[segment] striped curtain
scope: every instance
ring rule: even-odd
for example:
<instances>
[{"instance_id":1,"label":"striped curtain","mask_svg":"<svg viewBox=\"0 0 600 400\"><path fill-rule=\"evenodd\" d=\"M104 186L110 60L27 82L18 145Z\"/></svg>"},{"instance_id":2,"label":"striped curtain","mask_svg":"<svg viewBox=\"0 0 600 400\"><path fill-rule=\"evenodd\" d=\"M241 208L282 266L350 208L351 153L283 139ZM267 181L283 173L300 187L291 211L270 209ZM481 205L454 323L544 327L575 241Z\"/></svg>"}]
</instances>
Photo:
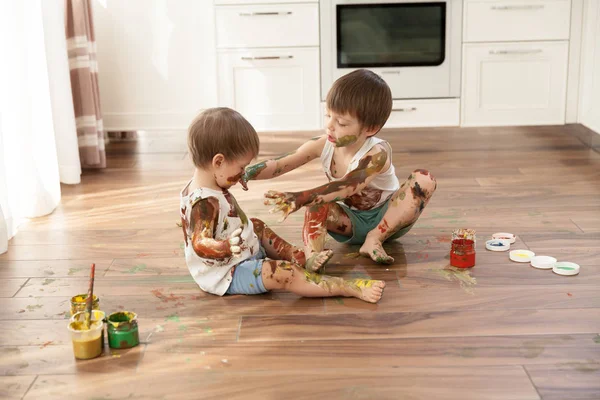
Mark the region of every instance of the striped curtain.
<instances>
[{"instance_id":1,"label":"striped curtain","mask_svg":"<svg viewBox=\"0 0 600 400\"><path fill-rule=\"evenodd\" d=\"M71 84L74 107L81 164L83 168L106 168L105 140L100 103L98 80L98 68L96 56L96 48L91 5L90 0L65 0L65 20Z\"/></svg>"}]
</instances>

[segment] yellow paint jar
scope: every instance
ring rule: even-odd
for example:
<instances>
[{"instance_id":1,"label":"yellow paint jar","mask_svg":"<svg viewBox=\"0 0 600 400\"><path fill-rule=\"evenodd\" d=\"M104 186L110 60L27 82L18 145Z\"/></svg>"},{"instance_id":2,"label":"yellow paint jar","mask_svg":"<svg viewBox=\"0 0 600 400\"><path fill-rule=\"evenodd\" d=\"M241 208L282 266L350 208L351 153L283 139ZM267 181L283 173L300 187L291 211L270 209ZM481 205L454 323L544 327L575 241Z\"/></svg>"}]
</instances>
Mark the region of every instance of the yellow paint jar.
<instances>
[{"instance_id":1,"label":"yellow paint jar","mask_svg":"<svg viewBox=\"0 0 600 400\"><path fill-rule=\"evenodd\" d=\"M85 311L86 308L87 294L79 294L71 298L71 305L70 310L71 316L75 315L76 313ZM93 299L92 310L99 310L99 298L95 295L93 295Z\"/></svg>"},{"instance_id":2,"label":"yellow paint jar","mask_svg":"<svg viewBox=\"0 0 600 400\"><path fill-rule=\"evenodd\" d=\"M104 348L105 339L104 341L105 330L104 329L106 321L106 315L104 311L97 310L93 310L91 320L94 321L102 321L103 323L101 338L102 349ZM77 313L70 318L70 322L76 322L74 321L84 322L86 313L87 312L83 311Z\"/></svg>"},{"instance_id":3,"label":"yellow paint jar","mask_svg":"<svg viewBox=\"0 0 600 400\"><path fill-rule=\"evenodd\" d=\"M81 312L74 315L68 326L72 340L74 355L77 359L91 359L102 355L104 324L104 312L100 311L93 311L89 329L85 328L85 312Z\"/></svg>"}]
</instances>

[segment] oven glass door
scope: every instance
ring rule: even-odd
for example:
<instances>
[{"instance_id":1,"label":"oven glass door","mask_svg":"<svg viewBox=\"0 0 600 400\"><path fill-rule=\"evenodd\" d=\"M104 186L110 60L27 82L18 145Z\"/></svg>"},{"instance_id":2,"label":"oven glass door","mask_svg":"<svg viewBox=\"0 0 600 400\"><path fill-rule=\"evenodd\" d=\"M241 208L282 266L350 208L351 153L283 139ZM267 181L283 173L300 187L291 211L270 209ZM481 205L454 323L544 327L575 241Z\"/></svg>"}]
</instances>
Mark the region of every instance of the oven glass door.
<instances>
[{"instance_id":1,"label":"oven glass door","mask_svg":"<svg viewBox=\"0 0 600 400\"><path fill-rule=\"evenodd\" d=\"M358 4L336 5L337 68L363 68L417 66L436 66L442 64L445 58L446 2L408 3Z\"/></svg>"}]
</instances>

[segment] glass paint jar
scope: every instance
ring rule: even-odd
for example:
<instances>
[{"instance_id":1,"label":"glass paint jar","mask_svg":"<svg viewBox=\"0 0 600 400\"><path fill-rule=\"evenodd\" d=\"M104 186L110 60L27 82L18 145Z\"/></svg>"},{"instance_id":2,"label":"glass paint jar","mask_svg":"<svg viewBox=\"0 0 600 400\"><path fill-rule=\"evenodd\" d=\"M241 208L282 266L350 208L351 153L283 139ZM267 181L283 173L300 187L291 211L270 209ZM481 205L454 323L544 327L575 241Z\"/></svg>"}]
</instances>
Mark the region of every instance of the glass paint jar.
<instances>
[{"instance_id":1,"label":"glass paint jar","mask_svg":"<svg viewBox=\"0 0 600 400\"><path fill-rule=\"evenodd\" d=\"M72 297L71 300L70 313L73 317L76 313L86 311L87 292L86 294L80 294ZM95 295L93 295L93 299L92 310L99 310L99 298Z\"/></svg>"},{"instance_id":2,"label":"glass paint jar","mask_svg":"<svg viewBox=\"0 0 600 400\"><path fill-rule=\"evenodd\" d=\"M101 355L103 349L104 313L100 311L93 311L89 329L85 325L85 312L79 312L72 317L69 323L68 328L71 334L74 356L78 359L90 359L95 358Z\"/></svg>"},{"instance_id":3,"label":"glass paint jar","mask_svg":"<svg viewBox=\"0 0 600 400\"><path fill-rule=\"evenodd\" d=\"M124 311L116 312L110 315L107 320L107 326L108 340L110 348L121 349L125 349L137 346L139 343L139 335L137 319L137 314L132 312Z\"/></svg>"},{"instance_id":4,"label":"glass paint jar","mask_svg":"<svg viewBox=\"0 0 600 400\"><path fill-rule=\"evenodd\" d=\"M476 239L475 230L471 229L461 229L453 230L452 237L450 255L450 265L459 268L470 268L475 265L476 253Z\"/></svg>"}]
</instances>

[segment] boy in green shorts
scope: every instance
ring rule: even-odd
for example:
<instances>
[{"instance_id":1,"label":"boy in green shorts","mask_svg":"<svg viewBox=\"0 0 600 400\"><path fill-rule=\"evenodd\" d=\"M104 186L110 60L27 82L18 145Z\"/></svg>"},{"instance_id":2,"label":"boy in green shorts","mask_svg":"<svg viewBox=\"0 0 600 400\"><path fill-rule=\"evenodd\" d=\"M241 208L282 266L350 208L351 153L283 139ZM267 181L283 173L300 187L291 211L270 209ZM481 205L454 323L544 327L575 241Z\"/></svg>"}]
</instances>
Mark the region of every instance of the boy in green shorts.
<instances>
[{"instance_id":1,"label":"boy in green shorts","mask_svg":"<svg viewBox=\"0 0 600 400\"><path fill-rule=\"evenodd\" d=\"M407 233L416 221L436 189L436 180L428 171L421 169L414 170L402 185L398 181L392 161L392 149L388 142L375 137L389 117L392 107L391 90L382 78L369 70L360 69L341 77L334 83L327 96L326 103L326 133L310 140L294 151L283 156L247 167L240 181L247 190L247 181L255 179L267 179L282 175L301 166L314 159L319 158L329 183L315 188L299 192L280 192L271 190L265 193L265 203L275 205L274 210L283 213L284 218L302 207L306 207L303 235L306 256L323 251L327 232L340 243L361 244L360 254L369 257L378 263L391 264L395 260L385 252L382 245L386 240L398 238Z\"/></svg>"}]
</instances>

